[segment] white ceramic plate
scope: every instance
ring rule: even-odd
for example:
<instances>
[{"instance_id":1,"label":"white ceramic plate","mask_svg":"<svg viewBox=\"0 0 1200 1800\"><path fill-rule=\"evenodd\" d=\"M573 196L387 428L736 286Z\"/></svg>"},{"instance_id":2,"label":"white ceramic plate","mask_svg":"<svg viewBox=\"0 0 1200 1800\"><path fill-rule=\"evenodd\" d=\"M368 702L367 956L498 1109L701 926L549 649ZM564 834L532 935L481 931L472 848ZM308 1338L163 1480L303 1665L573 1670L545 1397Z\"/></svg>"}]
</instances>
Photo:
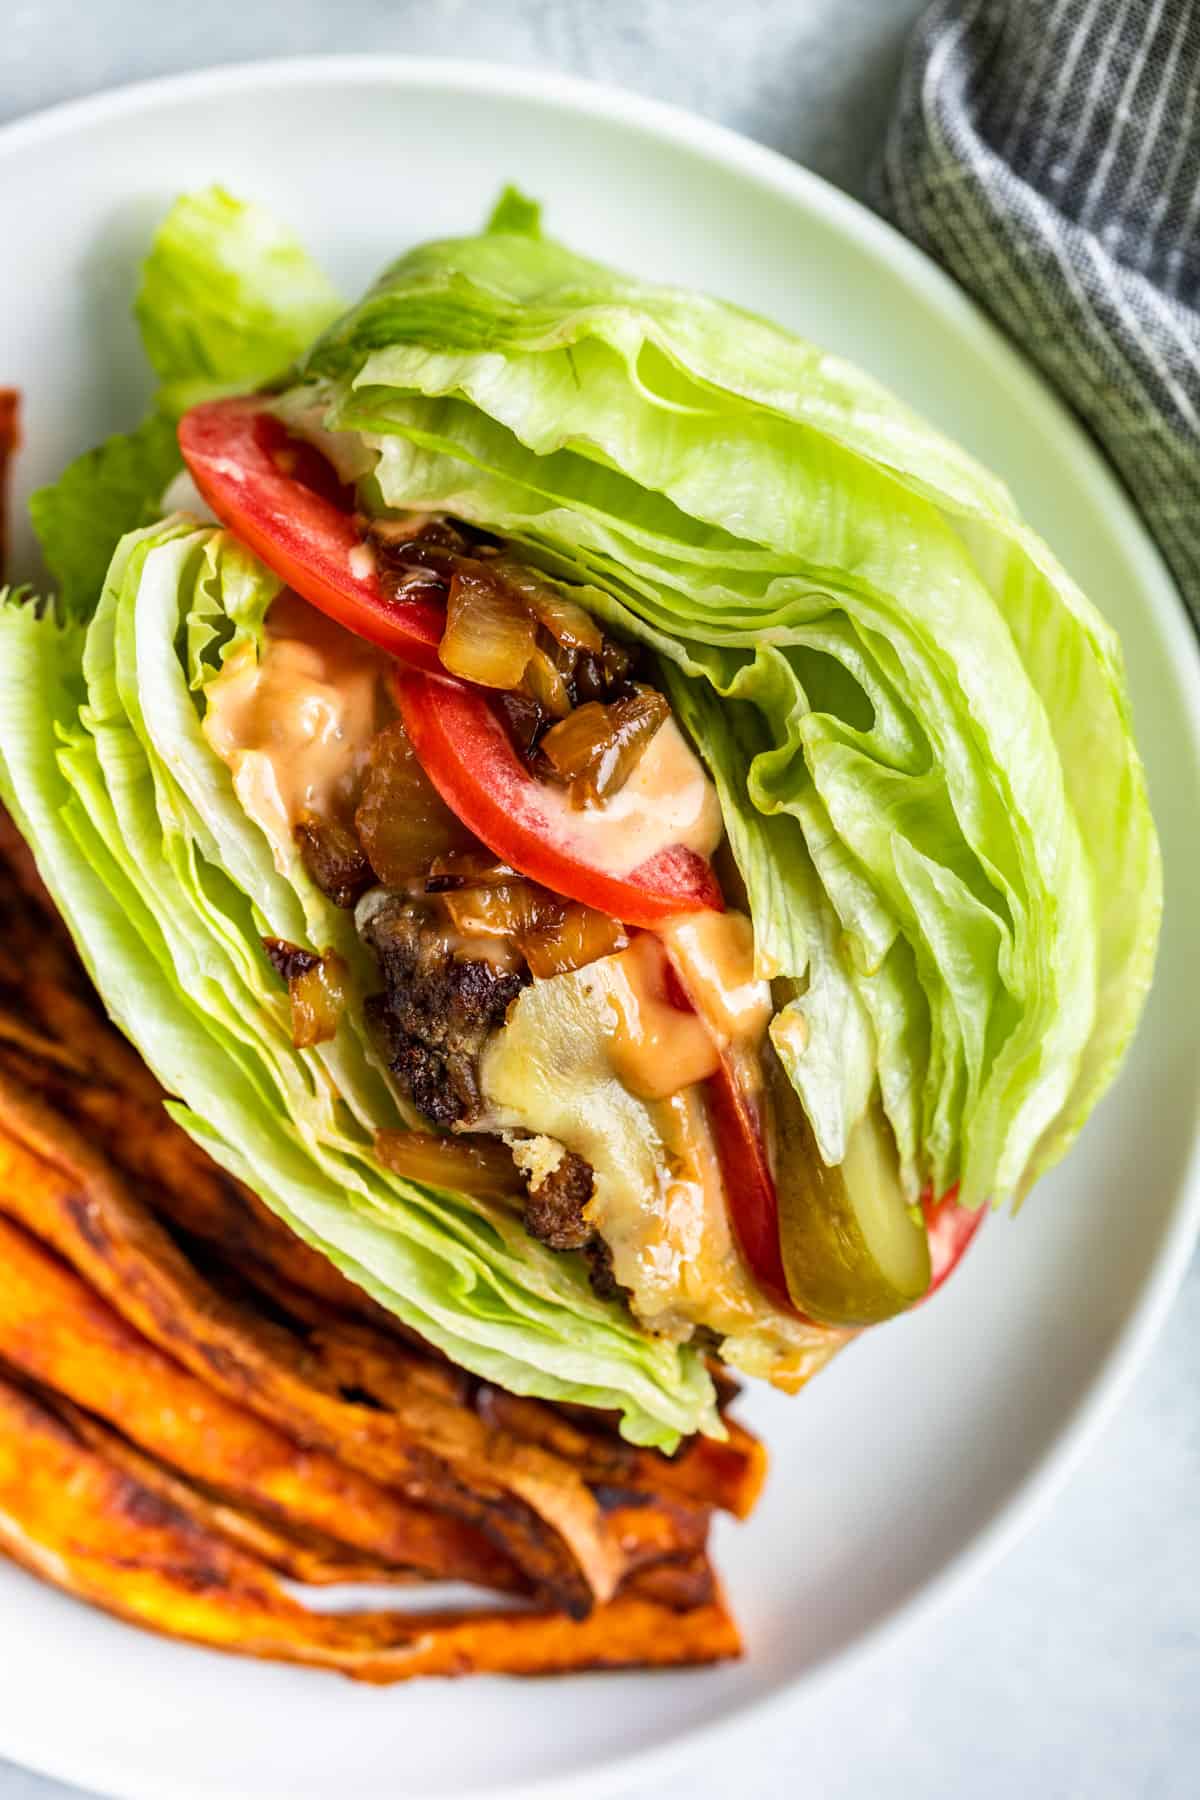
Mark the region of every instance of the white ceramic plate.
<instances>
[{"instance_id":1,"label":"white ceramic plate","mask_svg":"<svg viewBox=\"0 0 1200 1800\"><path fill-rule=\"evenodd\" d=\"M855 1346L797 1402L755 1394L749 1414L771 1443L775 1473L753 1524L722 1531L717 1550L750 1645L741 1667L690 1675L590 1677L538 1687L494 1680L373 1692L327 1677L241 1662L160 1641L110 1621L0 1566L0 1753L108 1792L154 1800L235 1794L288 1800L578 1791L628 1773L629 1758L662 1759L896 1630L1010 1545L1107 1417L1161 1322L1193 1244L1200 1204L1196 1117L1200 1090L1200 681L1195 644L1171 585L1117 486L1079 430L959 292L913 249L856 204L775 155L679 112L561 78L430 62L351 59L247 67L145 85L49 113L0 132L0 240L10 251L0 294L0 378L26 390L28 429L16 500L79 448L139 417L146 380L127 311L151 225L177 190L218 180L289 219L350 293L413 239L476 228L505 179L545 199L549 227L593 255L729 295L851 356L891 384L1010 480L1024 508L1123 633L1166 862L1169 905L1158 980L1133 1058L1065 1168L1044 1183L1016 1228L996 1220L935 1304Z\"/></svg>"}]
</instances>

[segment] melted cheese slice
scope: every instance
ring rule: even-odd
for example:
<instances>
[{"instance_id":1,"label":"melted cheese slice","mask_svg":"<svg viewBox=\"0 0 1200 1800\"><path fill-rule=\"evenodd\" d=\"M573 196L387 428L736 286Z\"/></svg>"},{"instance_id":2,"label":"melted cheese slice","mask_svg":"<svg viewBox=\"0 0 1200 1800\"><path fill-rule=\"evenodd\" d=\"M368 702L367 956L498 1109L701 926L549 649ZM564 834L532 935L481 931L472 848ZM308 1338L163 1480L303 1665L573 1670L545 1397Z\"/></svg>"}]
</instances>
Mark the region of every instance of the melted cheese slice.
<instances>
[{"instance_id":1,"label":"melted cheese slice","mask_svg":"<svg viewBox=\"0 0 1200 1800\"><path fill-rule=\"evenodd\" d=\"M633 1091L621 1075L630 1065L630 1045L654 1035L638 1022L646 985L637 939L629 950L524 989L485 1051L480 1074L490 1126L551 1137L590 1162L596 1179L586 1215L611 1248L615 1278L629 1291L632 1311L648 1329L678 1341L704 1326L720 1336L725 1360L787 1388L798 1387L829 1358L844 1336L799 1321L773 1308L754 1283L734 1240L706 1107L685 1047L677 1058L659 1036L656 1053L660 1067L681 1071L684 1085L652 1099ZM673 1014L686 1028L689 1015Z\"/></svg>"}]
</instances>

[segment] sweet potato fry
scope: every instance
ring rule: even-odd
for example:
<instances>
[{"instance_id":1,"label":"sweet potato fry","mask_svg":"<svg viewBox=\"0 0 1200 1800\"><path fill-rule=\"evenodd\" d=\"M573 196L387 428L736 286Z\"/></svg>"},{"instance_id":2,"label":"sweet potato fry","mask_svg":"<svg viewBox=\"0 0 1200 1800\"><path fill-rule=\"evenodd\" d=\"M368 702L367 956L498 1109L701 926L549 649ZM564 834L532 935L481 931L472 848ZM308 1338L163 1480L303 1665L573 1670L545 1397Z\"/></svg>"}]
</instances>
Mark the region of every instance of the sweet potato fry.
<instances>
[{"instance_id":1,"label":"sweet potato fry","mask_svg":"<svg viewBox=\"0 0 1200 1800\"><path fill-rule=\"evenodd\" d=\"M44 943L38 951L21 951L22 965L19 975L19 1011L45 1035L65 1047L87 1069L92 1080L108 1085L119 1084L125 1092L143 1098L147 1104L158 1105L162 1095L151 1073L126 1042L97 1012L93 998L85 989L75 990L65 984L59 972L39 968L40 960L48 958L48 945ZM11 989L11 972L0 971L7 986Z\"/></svg>"},{"instance_id":2,"label":"sweet potato fry","mask_svg":"<svg viewBox=\"0 0 1200 1800\"><path fill-rule=\"evenodd\" d=\"M179 1509L89 1449L32 1396L0 1380L0 1547L25 1567L91 1603L164 1633L250 1654L354 1671L356 1662L375 1653L386 1633L362 1634L339 1619L310 1614L280 1590L267 1568L245 1553L201 1529Z\"/></svg>"},{"instance_id":3,"label":"sweet potato fry","mask_svg":"<svg viewBox=\"0 0 1200 1800\"><path fill-rule=\"evenodd\" d=\"M27 1011L29 994L41 987L54 986L72 998L86 1003L91 1021L103 1025L103 1013L64 922L54 910L29 854L4 867L0 882L0 980L8 998L19 996ZM149 1074L142 1069L142 1080Z\"/></svg>"},{"instance_id":4,"label":"sweet potato fry","mask_svg":"<svg viewBox=\"0 0 1200 1800\"><path fill-rule=\"evenodd\" d=\"M625 1577L653 1561L686 1558L705 1548L709 1522L709 1507L681 1484L677 1490L661 1477L672 1468L670 1459L592 1438L563 1422L562 1433L540 1428L557 1420L551 1407L505 1395L512 1407L488 1406L481 1396L499 1393L483 1384L465 1384L457 1397L446 1385L461 1373L435 1364L422 1368L418 1357L397 1355L395 1347L360 1326L334 1325L315 1331L308 1341L339 1380L365 1391L386 1407L400 1399L411 1381L426 1382L458 1405L472 1404L501 1441L535 1443L554 1457L565 1460L583 1475L605 1515L609 1534L619 1543Z\"/></svg>"},{"instance_id":5,"label":"sweet potato fry","mask_svg":"<svg viewBox=\"0 0 1200 1800\"><path fill-rule=\"evenodd\" d=\"M421 1675L457 1676L488 1673L529 1676L640 1668L692 1667L739 1658L743 1650L737 1627L718 1588L710 1602L682 1612L641 1594L622 1595L579 1622L561 1614L532 1613L440 1615L399 1615L411 1637L409 1643L380 1656L371 1674L361 1673L360 1679L389 1682Z\"/></svg>"},{"instance_id":6,"label":"sweet potato fry","mask_svg":"<svg viewBox=\"0 0 1200 1800\"><path fill-rule=\"evenodd\" d=\"M766 1449L745 1427L726 1417L727 1441L698 1438L686 1442L672 1458L633 1447L610 1432L584 1429L556 1407L481 1383L448 1363L408 1349L358 1323L340 1318L309 1292L298 1289L263 1266L250 1265L245 1277L309 1330L308 1344L339 1384L363 1389L384 1404L411 1383L454 1402L469 1403L487 1426L540 1447L572 1464L591 1486L602 1484L673 1496L747 1518L758 1498L766 1473Z\"/></svg>"},{"instance_id":7,"label":"sweet potato fry","mask_svg":"<svg viewBox=\"0 0 1200 1800\"><path fill-rule=\"evenodd\" d=\"M634 1592L676 1611L687 1611L709 1604L718 1597L718 1588L712 1565L704 1552L683 1560L654 1564L640 1571L629 1579L622 1592Z\"/></svg>"},{"instance_id":8,"label":"sweet potato fry","mask_svg":"<svg viewBox=\"0 0 1200 1800\"><path fill-rule=\"evenodd\" d=\"M610 1532L620 1546L625 1576L623 1586L639 1572L656 1565L686 1563L705 1552L709 1532L710 1510L667 1496L631 1490L598 1488L593 1490L606 1516Z\"/></svg>"},{"instance_id":9,"label":"sweet potato fry","mask_svg":"<svg viewBox=\"0 0 1200 1800\"><path fill-rule=\"evenodd\" d=\"M675 1493L746 1519L759 1499L768 1469L766 1446L746 1427L729 1416L728 1408L740 1393L740 1384L718 1364L710 1364L728 1437L724 1442L699 1436L686 1441L672 1457L633 1448L618 1437L616 1416L563 1402L552 1406L482 1386L475 1404L484 1416L565 1456L587 1470L589 1479Z\"/></svg>"},{"instance_id":10,"label":"sweet potato fry","mask_svg":"<svg viewBox=\"0 0 1200 1800\"><path fill-rule=\"evenodd\" d=\"M724 1414L728 1437L724 1442L699 1436L689 1440L667 1463L641 1450L633 1483L704 1502L743 1519L750 1516L759 1499L768 1471L768 1457L764 1444L744 1425Z\"/></svg>"},{"instance_id":11,"label":"sweet potato fry","mask_svg":"<svg viewBox=\"0 0 1200 1800\"><path fill-rule=\"evenodd\" d=\"M0 1009L0 1054L7 1058L15 1058L15 1072L20 1076L30 1073L34 1076L33 1085L39 1089L57 1076L66 1085L64 1078L69 1077L72 1082L90 1081L91 1072L85 1059L65 1045L23 1022L14 1012Z\"/></svg>"},{"instance_id":12,"label":"sweet potato fry","mask_svg":"<svg viewBox=\"0 0 1200 1800\"><path fill-rule=\"evenodd\" d=\"M416 1387L445 1404L475 1409L496 1434L497 1447L513 1440L537 1443L555 1457L563 1458L583 1474L605 1518L606 1533L620 1548L623 1589L636 1573L653 1563L689 1561L702 1552L707 1540L710 1509L689 1494L656 1491L653 1475L671 1467L669 1460L607 1439L593 1438L559 1418L552 1407L501 1394L443 1362L432 1361L363 1326L333 1318L320 1302L275 1280L267 1285L272 1300L301 1321L319 1321L306 1333L307 1346L341 1387L363 1393L380 1406L403 1405ZM510 1407L485 1404L486 1393L512 1403ZM233 1293L241 1291L237 1277L217 1277L233 1280ZM557 1434L550 1429L556 1422L565 1428Z\"/></svg>"},{"instance_id":13,"label":"sweet potato fry","mask_svg":"<svg viewBox=\"0 0 1200 1800\"><path fill-rule=\"evenodd\" d=\"M203 1530L172 1504L96 1454L29 1394L0 1379L0 1547L28 1569L81 1598L156 1631L238 1653L339 1670L357 1679L383 1684L421 1676L486 1672L528 1675L607 1668L701 1664L739 1655L738 1631L720 1598L683 1613L642 1595L629 1595L596 1610L583 1622L537 1612L314 1614L286 1596L264 1563Z\"/></svg>"},{"instance_id":14,"label":"sweet potato fry","mask_svg":"<svg viewBox=\"0 0 1200 1800\"><path fill-rule=\"evenodd\" d=\"M304 1585L317 1586L354 1583L405 1583L426 1577L364 1557L356 1559L346 1547L331 1540L321 1542L316 1532L305 1538L289 1534L277 1525L189 1483L94 1417L61 1397L40 1392L35 1396L70 1427L75 1436L109 1464L126 1473L143 1487L182 1512L197 1528L223 1539L263 1561L276 1572Z\"/></svg>"},{"instance_id":15,"label":"sweet potato fry","mask_svg":"<svg viewBox=\"0 0 1200 1800\"><path fill-rule=\"evenodd\" d=\"M758 1439L735 1420L724 1418L729 1436L725 1442L699 1437L687 1441L673 1457L638 1449L606 1432L583 1428L559 1409L481 1383L474 1398L477 1411L490 1423L540 1445L577 1465L590 1483L607 1483L651 1493L665 1493L747 1518L756 1503L766 1476L766 1451Z\"/></svg>"},{"instance_id":16,"label":"sweet potato fry","mask_svg":"<svg viewBox=\"0 0 1200 1800\"><path fill-rule=\"evenodd\" d=\"M0 909L7 917L12 901L33 902L34 916L43 928L48 924L61 941L70 942L66 928L38 871L34 857L6 807L0 804Z\"/></svg>"},{"instance_id":17,"label":"sweet potato fry","mask_svg":"<svg viewBox=\"0 0 1200 1800\"><path fill-rule=\"evenodd\" d=\"M77 1133L6 1075L0 1078L0 1209L17 1218L74 1264L138 1330L235 1400L284 1427L299 1443L326 1451L418 1501L478 1526L524 1570L536 1587L577 1616L614 1592L623 1571L620 1550L607 1533L594 1498L576 1471L538 1448L491 1433L475 1415L419 1392L385 1412L348 1401L297 1339L232 1304L202 1280L146 1209Z\"/></svg>"},{"instance_id":18,"label":"sweet potato fry","mask_svg":"<svg viewBox=\"0 0 1200 1800\"><path fill-rule=\"evenodd\" d=\"M252 1194L211 1160L165 1112L161 1092L151 1098L96 1080L73 1080L52 1047L14 1041L15 1046L30 1052L26 1066L5 1065L79 1129L84 1137L140 1182L152 1185L146 1190L155 1210L183 1231L221 1247L238 1264L261 1263L266 1271L275 1270L340 1310L385 1326L389 1316L324 1258L286 1228ZM9 1037L8 1025L0 1019L0 1045ZM35 1066L40 1047L41 1067Z\"/></svg>"},{"instance_id":19,"label":"sweet potato fry","mask_svg":"<svg viewBox=\"0 0 1200 1800\"><path fill-rule=\"evenodd\" d=\"M521 1585L512 1563L468 1524L414 1505L319 1451L304 1451L265 1420L228 1400L144 1339L93 1290L19 1227L0 1217L0 1354L25 1374L103 1418L152 1455L224 1495L235 1496L285 1526L317 1532L385 1564L508 1590Z\"/></svg>"},{"instance_id":20,"label":"sweet potato fry","mask_svg":"<svg viewBox=\"0 0 1200 1800\"><path fill-rule=\"evenodd\" d=\"M78 1012L58 999L49 1003L40 987L20 1013L0 1003L0 1067L72 1122L88 1141L141 1183L153 1184L148 1193L156 1212L193 1236L220 1246L240 1264L260 1264L267 1275L276 1271L344 1313L400 1334L399 1323L277 1219L250 1190L220 1169L165 1112L163 1092L135 1057L136 1075L129 1069L130 1050L113 1028L96 1018L80 1031ZM30 1013L39 1018L38 1000L62 1029L75 1025L72 1035L79 1048L27 1024Z\"/></svg>"}]
</instances>

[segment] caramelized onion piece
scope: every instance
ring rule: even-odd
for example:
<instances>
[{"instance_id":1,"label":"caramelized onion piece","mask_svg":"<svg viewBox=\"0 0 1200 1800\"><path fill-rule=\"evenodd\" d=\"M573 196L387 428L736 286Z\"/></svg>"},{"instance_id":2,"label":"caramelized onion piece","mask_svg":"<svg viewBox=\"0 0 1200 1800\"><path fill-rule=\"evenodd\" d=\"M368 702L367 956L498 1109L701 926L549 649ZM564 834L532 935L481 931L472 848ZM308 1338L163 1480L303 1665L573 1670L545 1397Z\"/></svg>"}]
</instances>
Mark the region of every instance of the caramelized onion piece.
<instances>
[{"instance_id":1,"label":"caramelized onion piece","mask_svg":"<svg viewBox=\"0 0 1200 1800\"><path fill-rule=\"evenodd\" d=\"M493 688L512 689L520 685L534 650L537 624L520 597L481 565L468 566L464 561L451 578L447 606L447 623L438 654L445 667L460 678Z\"/></svg>"},{"instance_id":2,"label":"caramelized onion piece","mask_svg":"<svg viewBox=\"0 0 1200 1800\"><path fill-rule=\"evenodd\" d=\"M539 739L549 722L547 715L537 701L521 692L499 694L496 704L514 747L528 761L532 760Z\"/></svg>"},{"instance_id":3,"label":"caramelized onion piece","mask_svg":"<svg viewBox=\"0 0 1200 1800\"><path fill-rule=\"evenodd\" d=\"M581 904L565 901L541 886L518 879L443 893L442 904L454 927L463 937L505 938L525 959L537 979L568 972L626 947L630 939L624 927L610 916Z\"/></svg>"},{"instance_id":4,"label":"caramelized onion piece","mask_svg":"<svg viewBox=\"0 0 1200 1800\"><path fill-rule=\"evenodd\" d=\"M498 1139L472 1135L445 1137L416 1130L376 1132L375 1150L378 1160L390 1171L412 1181L431 1184L479 1198L523 1200L524 1188L509 1152Z\"/></svg>"},{"instance_id":5,"label":"caramelized onion piece","mask_svg":"<svg viewBox=\"0 0 1200 1800\"><path fill-rule=\"evenodd\" d=\"M559 925L532 930L522 937L521 946L532 974L538 979L569 972L627 947L629 938L625 928L616 920L601 912L578 903L569 903Z\"/></svg>"},{"instance_id":6,"label":"caramelized onion piece","mask_svg":"<svg viewBox=\"0 0 1200 1800\"><path fill-rule=\"evenodd\" d=\"M357 835L374 874L385 884L401 887L423 875L440 856L479 849L478 843L442 801L417 762L401 722L396 720L375 737L368 752L368 765L355 818Z\"/></svg>"},{"instance_id":7,"label":"caramelized onion piece","mask_svg":"<svg viewBox=\"0 0 1200 1800\"><path fill-rule=\"evenodd\" d=\"M626 678L633 664L632 654L626 647L612 639L605 639L601 655L601 662L603 677L606 684L611 685Z\"/></svg>"},{"instance_id":8,"label":"caramelized onion piece","mask_svg":"<svg viewBox=\"0 0 1200 1800\"><path fill-rule=\"evenodd\" d=\"M339 908L352 908L372 879L371 868L354 832L340 823L305 814L295 827L294 836L306 871L317 887Z\"/></svg>"},{"instance_id":9,"label":"caramelized onion piece","mask_svg":"<svg viewBox=\"0 0 1200 1800\"><path fill-rule=\"evenodd\" d=\"M430 865L425 883L425 892L432 894L452 891L462 888L502 883L516 878L516 872L508 865L499 860L480 844L477 848L450 852L435 858Z\"/></svg>"},{"instance_id":10,"label":"caramelized onion piece","mask_svg":"<svg viewBox=\"0 0 1200 1800\"><path fill-rule=\"evenodd\" d=\"M603 700L607 691L608 684L604 669L603 656L585 650L576 656L572 679L576 704L580 705L593 701Z\"/></svg>"},{"instance_id":11,"label":"caramelized onion piece","mask_svg":"<svg viewBox=\"0 0 1200 1800\"><path fill-rule=\"evenodd\" d=\"M515 879L501 884L477 886L443 894L442 902L456 930L467 936L512 937L520 947L527 932L557 927L564 915L567 903L535 883Z\"/></svg>"},{"instance_id":12,"label":"caramelized onion piece","mask_svg":"<svg viewBox=\"0 0 1200 1800\"><path fill-rule=\"evenodd\" d=\"M584 650L600 653L604 640L599 626L583 608L565 596L529 566L503 556L489 562L488 567L521 596L528 609L559 645L568 650Z\"/></svg>"},{"instance_id":13,"label":"caramelized onion piece","mask_svg":"<svg viewBox=\"0 0 1200 1800\"><path fill-rule=\"evenodd\" d=\"M559 778L568 783L572 804L578 807L598 806L618 791L629 777L646 746L668 716L669 708L665 696L652 689L638 685L627 695L607 705L593 701L579 707L548 731L539 746Z\"/></svg>"},{"instance_id":14,"label":"caramelized onion piece","mask_svg":"<svg viewBox=\"0 0 1200 1800\"><path fill-rule=\"evenodd\" d=\"M341 957L331 951L321 955L279 938L265 937L261 940L265 951L275 970L287 983L291 1008L293 1043L297 1049L311 1048L335 1037L340 1016L346 1005L345 983L347 972Z\"/></svg>"},{"instance_id":15,"label":"caramelized onion piece","mask_svg":"<svg viewBox=\"0 0 1200 1800\"><path fill-rule=\"evenodd\" d=\"M542 715L554 719L564 719L572 709L571 693L566 678L550 656L540 647L535 647L525 671L522 686L523 693L536 704Z\"/></svg>"},{"instance_id":16,"label":"caramelized onion piece","mask_svg":"<svg viewBox=\"0 0 1200 1800\"><path fill-rule=\"evenodd\" d=\"M365 534L373 543L389 548L408 545L434 534L436 541L446 541L441 533L452 532L454 544L465 546L465 540L438 516L427 512L413 511L397 515L386 515L363 520Z\"/></svg>"}]
</instances>

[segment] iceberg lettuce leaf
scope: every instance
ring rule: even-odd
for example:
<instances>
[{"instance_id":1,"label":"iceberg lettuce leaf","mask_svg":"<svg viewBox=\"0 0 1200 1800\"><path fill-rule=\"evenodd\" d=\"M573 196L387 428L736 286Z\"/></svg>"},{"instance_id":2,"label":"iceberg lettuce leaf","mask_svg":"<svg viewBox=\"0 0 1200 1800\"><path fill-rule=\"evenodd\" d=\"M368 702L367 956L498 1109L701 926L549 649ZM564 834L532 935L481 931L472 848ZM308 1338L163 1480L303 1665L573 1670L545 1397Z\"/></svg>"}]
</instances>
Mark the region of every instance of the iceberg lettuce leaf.
<instances>
[{"instance_id":1,"label":"iceberg lettuce leaf","mask_svg":"<svg viewBox=\"0 0 1200 1800\"><path fill-rule=\"evenodd\" d=\"M207 686L231 658L257 656L276 581L225 532L154 515L177 458L167 417L202 397L292 380L273 402L291 428L318 443L369 509L446 510L504 536L605 623L655 654L677 715L711 769L778 1008L771 1034L829 1163L841 1161L853 1125L878 1098L891 1125L907 1192L959 1190L966 1204L1015 1199L1063 1153L1120 1065L1151 978L1162 896L1158 853L1116 640L989 472L863 373L739 307L609 270L542 236L538 205L508 188L480 236L419 245L344 315L330 284L281 226L215 188L180 201L155 239L136 306L164 415L77 464L34 504L66 605L59 615L10 599L0 607L0 783L112 1011L172 1094L183 1127L366 1290L463 1365L516 1390L615 1408L634 1440L662 1444L714 1423L712 1388L699 1356L638 1331L624 1307L596 1299L579 1260L546 1251L508 1209L403 1181L377 1164L372 1135L400 1118L361 1019L370 970L349 922L247 815L201 727ZM292 1045L287 997L260 947L265 932L344 956L351 999L334 1042L301 1052Z\"/></svg>"},{"instance_id":2,"label":"iceberg lettuce leaf","mask_svg":"<svg viewBox=\"0 0 1200 1800\"><path fill-rule=\"evenodd\" d=\"M134 308L146 354L160 381L159 405L174 417L202 399L259 387L280 376L342 309L336 289L290 232L263 208L238 200L217 186L180 197L161 224L146 260Z\"/></svg>"},{"instance_id":3,"label":"iceberg lettuce leaf","mask_svg":"<svg viewBox=\"0 0 1200 1800\"><path fill-rule=\"evenodd\" d=\"M156 411L131 433L117 435L75 459L57 480L34 493L30 502L31 519L61 603L72 616L86 619L94 607L117 542L127 533L162 517L165 492L182 467L173 421L190 404L219 394L254 387L279 377L342 308L336 291L294 238L266 212L213 187L178 199L161 224L143 268L135 310L147 356L160 379Z\"/></svg>"},{"instance_id":4,"label":"iceberg lettuce leaf","mask_svg":"<svg viewBox=\"0 0 1200 1800\"><path fill-rule=\"evenodd\" d=\"M55 483L36 489L29 501L31 520L63 608L73 617L86 619L94 606L115 548L122 535L161 518L163 495L182 465L172 423L164 417L152 415L132 433L116 435L72 461Z\"/></svg>"}]
</instances>

